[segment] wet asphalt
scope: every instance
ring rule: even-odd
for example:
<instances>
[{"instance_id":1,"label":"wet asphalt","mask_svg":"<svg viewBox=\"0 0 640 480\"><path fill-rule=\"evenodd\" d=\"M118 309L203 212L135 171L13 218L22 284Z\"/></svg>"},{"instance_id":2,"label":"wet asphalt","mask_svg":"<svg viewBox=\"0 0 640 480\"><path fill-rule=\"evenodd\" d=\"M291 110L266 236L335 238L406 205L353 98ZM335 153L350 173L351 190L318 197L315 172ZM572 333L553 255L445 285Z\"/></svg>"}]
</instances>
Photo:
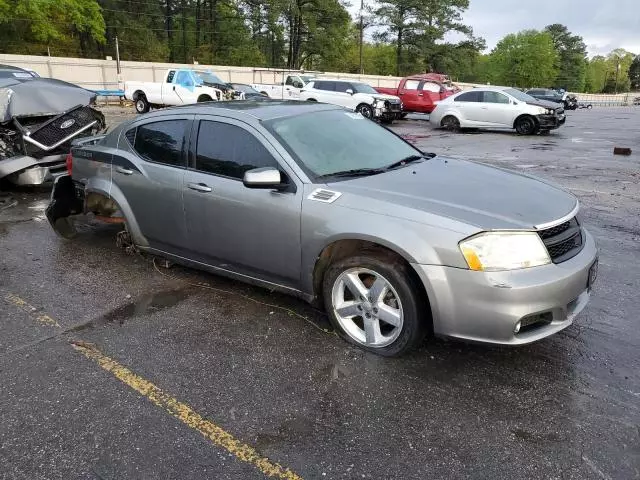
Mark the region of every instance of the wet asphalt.
<instances>
[{"instance_id":1,"label":"wet asphalt","mask_svg":"<svg viewBox=\"0 0 640 480\"><path fill-rule=\"evenodd\" d=\"M570 328L539 343L519 348L479 346L438 339L429 340L418 350L401 359L387 359L359 351L332 334L324 314L295 299L182 267L161 268L149 258L128 254L115 246L116 227L84 219L79 237L69 242L56 237L44 218L48 189L15 189L0 196L0 479L264 479L260 469L219 446L71 347L72 342L87 342L271 460L308 479L640 479L640 215L640 109L604 108L569 112L566 126L546 136L520 137L506 132L436 132L418 115L392 128L426 151L493 164L544 177L569 189L581 199L583 222L596 238L600 249L600 272L591 303ZM106 112L112 124L130 115L128 109L111 108ZM613 156L613 146L631 147L632 156Z\"/></svg>"}]
</instances>

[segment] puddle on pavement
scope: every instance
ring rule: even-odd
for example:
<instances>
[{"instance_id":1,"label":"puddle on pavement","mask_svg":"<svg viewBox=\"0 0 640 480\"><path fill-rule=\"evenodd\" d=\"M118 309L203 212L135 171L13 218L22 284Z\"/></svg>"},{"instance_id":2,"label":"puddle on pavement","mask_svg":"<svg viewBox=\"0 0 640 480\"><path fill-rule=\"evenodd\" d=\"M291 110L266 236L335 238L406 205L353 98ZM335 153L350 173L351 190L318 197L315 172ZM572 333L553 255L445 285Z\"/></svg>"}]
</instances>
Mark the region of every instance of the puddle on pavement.
<instances>
[{"instance_id":1,"label":"puddle on pavement","mask_svg":"<svg viewBox=\"0 0 640 480\"><path fill-rule=\"evenodd\" d=\"M554 149L552 148L556 146L556 144L552 143L538 143L540 144L535 144L530 148L534 150L548 151Z\"/></svg>"},{"instance_id":2,"label":"puddle on pavement","mask_svg":"<svg viewBox=\"0 0 640 480\"><path fill-rule=\"evenodd\" d=\"M190 288L183 288L145 294L127 303L108 312L96 319L70 329L71 332L76 332L101 326L113 323L124 324L127 320L150 313L164 310L172 307L183 301L195 292Z\"/></svg>"}]
</instances>

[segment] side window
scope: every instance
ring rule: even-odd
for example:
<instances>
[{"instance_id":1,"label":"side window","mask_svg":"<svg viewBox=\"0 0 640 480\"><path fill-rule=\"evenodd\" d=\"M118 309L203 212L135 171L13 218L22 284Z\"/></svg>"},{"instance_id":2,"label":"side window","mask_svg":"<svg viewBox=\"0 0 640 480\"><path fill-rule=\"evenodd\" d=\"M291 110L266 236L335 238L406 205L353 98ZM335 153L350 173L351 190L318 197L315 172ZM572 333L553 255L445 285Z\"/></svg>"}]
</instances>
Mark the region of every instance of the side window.
<instances>
[{"instance_id":1,"label":"side window","mask_svg":"<svg viewBox=\"0 0 640 480\"><path fill-rule=\"evenodd\" d=\"M284 85L293 86L296 80L299 80L298 77L294 76L288 76Z\"/></svg>"},{"instance_id":2,"label":"side window","mask_svg":"<svg viewBox=\"0 0 640 480\"><path fill-rule=\"evenodd\" d=\"M273 167L278 168L277 162L265 147L260 143L256 137L249 132L237 126L224 123L204 120L200 122L197 145L196 158L196 170L235 179L242 179L247 170L263 167Z\"/></svg>"},{"instance_id":3,"label":"side window","mask_svg":"<svg viewBox=\"0 0 640 480\"><path fill-rule=\"evenodd\" d=\"M135 145L135 140L136 136L137 128L135 128L128 130L125 134L125 136L132 147Z\"/></svg>"},{"instance_id":4,"label":"side window","mask_svg":"<svg viewBox=\"0 0 640 480\"><path fill-rule=\"evenodd\" d=\"M544 95L544 91L537 89L533 89L529 91L530 96L531 95Z\"/></svg>"},{"instance_id":5,"label":"side window","mask_svg":"<svg viewBox=\"0 0 640 480\"><path fill-rule=\"evenodd\" d=\"M405 83L404 89L409 90L417 90L420 82L419 80L407 80Z\"/></svg>"},{"instance_id":6,"label":"side window","mask_svg":"<svg viewBox=\"0 0 640 480\"><path fill-rule=\"evenodd\" d=\"M471 92L466 92L460 95L454 99L454 101L459 102L480 102L481 98L482 92L478 91L469 91Z\"/></svg>"},{"instance_id":7,"label":"side window","mask_svg":"<svg viewBox=\"0 0 640 480\"><path fill-rule=\"evenodd\" d=\"M440 92L440 85L436 83L432 82L425 82L423 86L423 91L438 93Z\"/></svg>"},{"instance_id":8,"label":"side window","mask_svg":"<svg viewBox=\"0 0 640 480\"><path fill-rule=\"evenodd\" d=\"M185 86L193 86L193 81L191 77L190 72L184 71L179 71L176 77L176 82L178 85Z\"/></svg>"},{"instance_id":9,"label":"side window","mask_svg":"<svg viewBox=\"0 0 640 480\"><path fill-rule=\"evenodd\" d=\"M170 70L168 73L166 81L166 83L172 83L176 72L174 71L176 70Z\"/></svg>"},{"instance_id":10,"label":"side window","mask_svg":"<svg viewBox=\"0 0 640 480\"><path fill-rule=\"evenodd\" d=\"M315 88L319 90L330 91L334 91L336 82L326 81L318 81L320 82L316 82L316 86Z\"/></svg>"},{"instance_id":11,"label":"side window","mask_svg":"<svg viewBox=\"0 0 640 480\"><path fill-rule=\"evenodd\" d=\"M184 168L183 158L182 154L185 136L185 130L189 122L186 120L166 120L157 122L149 123L138 126L137 131L134 137L134 148L139 155L144 159L153 162ZM130 140L128 131L126 137Z\"/></svg>"},{"instance_id":12,"label":"side window","mask_svg":"<svg viewBox=\"0 0 640 480\"><path fill-rule=\"evenodd\" d=\"M508 104L510 99L501 93L493 91L484 91L483 94L483 102L487 103L491 103Z\"/></svg>"},{"instance_id":13,"label":"side window","mask_svg":"<svg viewBox=\"0 0 640 480\"><path fill-rule=\"evenodd\" d=\"M347 82L335 82L335 91L345 93L348 89L352 89L353 91L353 88L351 84Z\"/></svg>"}]
</instances>

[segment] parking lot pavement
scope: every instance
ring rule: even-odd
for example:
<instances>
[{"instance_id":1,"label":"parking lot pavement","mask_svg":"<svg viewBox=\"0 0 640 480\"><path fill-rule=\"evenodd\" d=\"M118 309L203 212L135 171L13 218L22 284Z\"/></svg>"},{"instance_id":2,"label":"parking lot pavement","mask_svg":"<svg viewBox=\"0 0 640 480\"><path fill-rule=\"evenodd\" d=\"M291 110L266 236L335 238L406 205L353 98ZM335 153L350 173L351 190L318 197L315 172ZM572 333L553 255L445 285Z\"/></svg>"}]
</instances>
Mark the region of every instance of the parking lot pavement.
<instances>
[{"instance_id":1,"label":"parking lot pavement","mask_svg":"<svg viewBox=\"0 0 640 480\"><path fill-rule=\"evenodd\" d=\"M533 345L514 349L471 345L437 339L427 341L418 351L400 359L384 359L349 346L332 334L324 315L298 300L181 267L162 268L145 257L127 254L114 245L117 228L87 221L74 241L56 238L43 217L47 189L10 191L0 208L0 479L121 479L125 478L246 479L254 478L435 479L481 478L498 479L640 479L640 333L638 329L640 252L640 111L620 108L569 112L567 126L546 136L524 137L503 133L452 133L434 130L420 118L398 123L393 129L426 151L472 159L544 177L576 193L583 206L582 220L596 237L600 248L600 272L591 304L566 331ZM628 157L613 156L613 146L631 147L635 153ZM111 124L129 115L123 109L107 110Z\"/></svg>"}]
</instances>

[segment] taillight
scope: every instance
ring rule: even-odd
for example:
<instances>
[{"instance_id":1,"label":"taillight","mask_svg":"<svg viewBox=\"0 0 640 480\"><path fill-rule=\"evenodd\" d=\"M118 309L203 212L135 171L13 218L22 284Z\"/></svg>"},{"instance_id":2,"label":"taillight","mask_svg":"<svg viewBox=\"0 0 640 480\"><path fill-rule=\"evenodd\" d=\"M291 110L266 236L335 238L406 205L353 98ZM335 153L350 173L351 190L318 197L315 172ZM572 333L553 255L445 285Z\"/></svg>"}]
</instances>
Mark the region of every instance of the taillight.
<instances>
[{"instance_id":1,"label":"taillight","mask_svg":"<svg viewBox=\"0 0 640 480\"><path fill-rule=\"evenodd\" d=\"M71 176L72 172L72 154L71 152L67 154L66 159L66 168L69 175Z\"/></svg>"}]
</instances>

